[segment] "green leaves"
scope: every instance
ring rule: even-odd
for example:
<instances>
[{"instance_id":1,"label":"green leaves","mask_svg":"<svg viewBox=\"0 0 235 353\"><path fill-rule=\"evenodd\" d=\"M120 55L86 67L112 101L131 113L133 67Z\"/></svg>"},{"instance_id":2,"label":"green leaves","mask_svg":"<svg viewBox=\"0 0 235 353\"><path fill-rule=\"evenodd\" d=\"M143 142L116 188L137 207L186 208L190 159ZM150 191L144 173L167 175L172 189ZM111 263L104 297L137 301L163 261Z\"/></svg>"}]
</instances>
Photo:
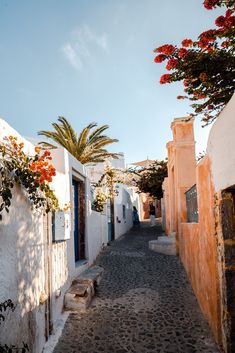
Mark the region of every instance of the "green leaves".
<instances>
[{"instance_id":1,"label":"green leaves","mask_svg":"<svg viewBox=\"0 0 235 353\"><path fill-rule=\"evenodd\" d=\"M52 125L55 131L39 131L38 134L46 137L60 145L65 148L78 160L83 164L104 162L103 161L109 157L114 158L118 158L119 154L115 153L108 152L106 148L109 145L118 141L117 139L113 139L103 134L109 127L108 125L104 125L100 127L97 127L97 123L90 123L80 132L79 137L75 131L67 120L67 119L63 117L59 117L58 120L59 123L53 123ZM56 146L51 143L47 142L39 142L45 148L55 148Z\"/></svg>"},{"instance_id":2,"label":"green leaves","mask_svg":"<svg viewBox=\"0 0 235 353\"><path fill-rule=\"evenodd\" d=\"M46 182L39 182L40 172L36 170L34 172L31 168L31 165L39 160L39 155L31 156L26 155L18 143L16 138L10 137L7 143L0 144L0 154L5 157L0 159L0 218L2 218L1 213L5 210L8 214L11 204L12 196L12 190L15 185L19 185L27 192L28 198L36 208L42 208L47 212L58 208L58 201L55 195Z\"/></svg>"},{"instance_id":3,"label":"green leaves","mask_svg":"<svg viewBox=\"0 0 235 353\"><path fill-rule=\"evenodd\" d=\"M153 163L149 168L144 168L138 171L138 176L136 179L136 185L138 188L140 192L147 193L154 197L158 199L162 198L163 194L162 189L162 184L164 180L165 177L167 177L167 162L165 161L155 161L154 165Z\"/></svg>"},{"instance_id":4,"label":"green leaves","mask_svg":"<svg viewBox=\"0 0 235 353\"><path fill-rule=\"evenodd\" d=\"M168 60L166 66L167 70L174 70L169 74L165 74L161 76L160 83L163 84L175 82L183 80L185 88L184 89L186 95L180 95L176 98L181 99L187 98L193 102L192 107L195 111L191 116L201 115L203 123L206 125L216 119L221 111L228 102L234 93L235 85L235 17L234 15L235 5L234 1L227 1L205 0L204 5L207 9L212 9L217 6L226 6L227 10L224 16L219 16L215 21L216 26L220 28L211 29L201 33L196 41L188 39L183 40L181 48L167 44L159 47L153 51L160 53L155 59L155 62L160 63L164 54L164 60Z\"/></svg>"}]
</instances>

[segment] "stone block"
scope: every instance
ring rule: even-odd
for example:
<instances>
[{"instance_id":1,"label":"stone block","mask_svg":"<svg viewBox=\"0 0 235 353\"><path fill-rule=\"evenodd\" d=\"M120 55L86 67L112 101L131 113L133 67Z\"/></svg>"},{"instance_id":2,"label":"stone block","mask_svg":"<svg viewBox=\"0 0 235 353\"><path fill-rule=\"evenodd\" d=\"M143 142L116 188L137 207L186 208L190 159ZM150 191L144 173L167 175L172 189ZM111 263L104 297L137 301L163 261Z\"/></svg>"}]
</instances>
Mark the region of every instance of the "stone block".
<instances>
[{"instance_id":1,"label":"stone block","mask_svg":"<svg viewBox=\"0 0 235 353\"><path fill-rule=\"evenodd\" d=\"M99 266L94 266L84 271L78 278L73 280L72 285L65 295L65 300L64 304L65 310L80 311L85 311L90 304L92 299L95 294L95 286L99 284L100 282L103 271L103 268Z\"/></svg>"},{"instance_id":2,"label":"stone block","mask_svg":"<svg viewBox=\"0 0 235 353\"><path fill-rule=\"evenodd\" d=\"M176 243L175 236L162 236L155 240L149 241L149 249L157 252L162 254L169 255L175 255L176 257Z\"/></svg>"}]
</instances>

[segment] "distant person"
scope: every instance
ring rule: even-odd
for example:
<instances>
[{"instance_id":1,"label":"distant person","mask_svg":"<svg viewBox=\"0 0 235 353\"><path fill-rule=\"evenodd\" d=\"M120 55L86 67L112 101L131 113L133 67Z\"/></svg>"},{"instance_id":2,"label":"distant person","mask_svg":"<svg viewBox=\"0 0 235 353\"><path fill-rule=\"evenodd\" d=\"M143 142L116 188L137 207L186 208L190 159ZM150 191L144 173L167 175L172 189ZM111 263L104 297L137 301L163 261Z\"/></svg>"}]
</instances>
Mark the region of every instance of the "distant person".
<instances>
[{"instance_id":1,"label":"distant person","mask_svg":"<svg viewBox=\"0 0 235 353\"><path fill-rule=\"evenodd\" d=\"M151 227L155 225L156 212L155 207L151 201L149 209L150 219L150 223Z\"/></svg>"},{"instance_id":2,"label":"distant person","mask_svg":"<svg viewBox=\"0 0 235 353\"><path fill-rule=\"evenodd\" d=\"M138 211L134 205L133 207L133 224L135 225L139 225L140 223L139 218Z\"/></svg>"}]
</instances>

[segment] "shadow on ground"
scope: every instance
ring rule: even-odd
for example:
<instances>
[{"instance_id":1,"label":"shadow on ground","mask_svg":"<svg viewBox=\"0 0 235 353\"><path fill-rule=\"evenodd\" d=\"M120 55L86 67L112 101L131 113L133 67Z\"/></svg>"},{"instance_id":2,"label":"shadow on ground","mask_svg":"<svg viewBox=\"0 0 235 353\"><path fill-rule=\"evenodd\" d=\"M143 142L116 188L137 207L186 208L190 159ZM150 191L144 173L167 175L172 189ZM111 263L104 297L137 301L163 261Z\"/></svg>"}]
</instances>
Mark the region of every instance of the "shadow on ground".
<instances>
[{"instance_id":1,"label":"shadow on ground","mask_svg":"<svg viewBox=\"0 0 235 353\"><path fill-rule=\"evenodd\" d=\"M182 353L197 353L201 352L214 353L219 352L206 322L202 315L197 302L178 257L159 254L148 249L148 240L158 239L156 237L163 234L160 224L152 228L145 222L130 231L104 249L95 263L104 268L104 274L101 282L97 290L96 297L91 306L85 314L71 313L68 319L59 342L53 353L96 353L100 352L111 353L123 353L127 352L140 353Z\"/></svg>"}]
</instances>

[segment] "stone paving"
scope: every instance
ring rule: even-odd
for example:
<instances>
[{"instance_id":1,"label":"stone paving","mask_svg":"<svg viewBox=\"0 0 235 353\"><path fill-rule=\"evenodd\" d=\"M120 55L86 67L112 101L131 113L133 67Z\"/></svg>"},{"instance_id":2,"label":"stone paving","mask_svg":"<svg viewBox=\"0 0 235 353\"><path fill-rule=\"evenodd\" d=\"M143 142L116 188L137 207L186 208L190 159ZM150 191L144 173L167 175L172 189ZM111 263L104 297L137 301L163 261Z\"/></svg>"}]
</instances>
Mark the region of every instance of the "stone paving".
<instances>
[{"instance_id":1,"label":"stone paving","mask_svg":"<svg viewBox=\"0 0 235 353\"><path fill-rule=\"evenodd\" d=\"M159 254L148 249L148 241L156 238L156 234L161 235L162 230L159 225L151 228L145 223L129 232L114 242L103 251L95 263L104 268L104 274L100 284L97 289L96 297L87 312L83 314L71 313L66 323L61 337L53 353L97 353L101 352L110 353L124 353L128 352L137 353L197 353L201 352L210 353L219 353L208 326L200 311L198 304L178 257Z\"/></svg>"}]
</instances>

